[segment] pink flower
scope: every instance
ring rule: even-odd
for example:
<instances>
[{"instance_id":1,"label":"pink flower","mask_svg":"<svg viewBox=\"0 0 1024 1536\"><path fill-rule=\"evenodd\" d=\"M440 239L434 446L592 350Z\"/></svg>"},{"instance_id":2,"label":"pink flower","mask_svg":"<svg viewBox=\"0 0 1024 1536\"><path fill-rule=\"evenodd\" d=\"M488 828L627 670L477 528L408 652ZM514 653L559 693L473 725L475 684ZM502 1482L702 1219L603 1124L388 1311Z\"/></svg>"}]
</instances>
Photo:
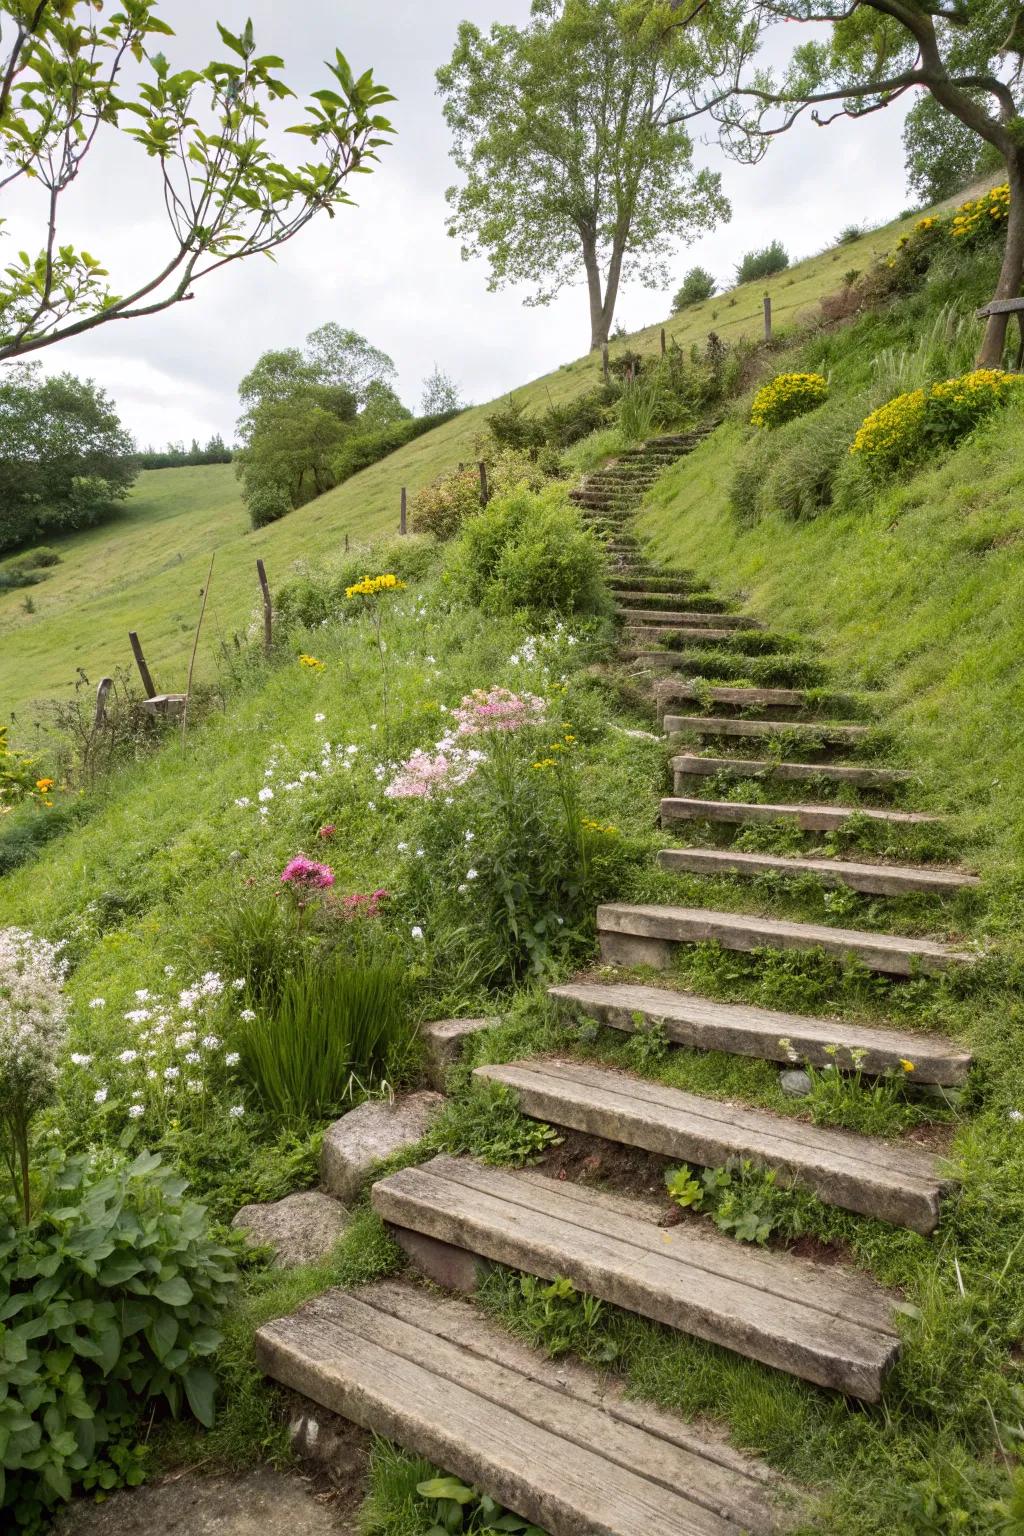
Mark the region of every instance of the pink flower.
<instances>
[{"instance_id":1,"label":"pink flower","mask_svg":"<svg viewBox=\"0 0 1024 1536\"><path fill-rule=\"evenodd\" d=\"M361 916L372 918L378 917L380 904L390 896L386 889L377 889L372 894L353 893L343 898L339 905L344 920L351 920Z\"/></svg>"},{"instance_id":2,"label":"pink flower","mask_svg":"<svg viewBox=\"0 0 1024 1536\"><path fill-rule=\"evenodd\" d=\"M335 834L336 829L334 824L325 824L318 829L318 837L325 840L331 839Z\"/></svg>"},{"instance_id":3,"label":"pink flower","mask_svg":"<svg viewBox=\"0 0 1024 1536\"><path fill-rule=\"evenodd\" d=\"M289 883L304 889L315 890L328 888L334 884L334 873L329 866L308 859L299 855L287 864L280 877L282 883Z\"/></svg>"},{"instance_id":4,"label":"pink flower","mask_svg":"<svg viewBox=\"0 0 1024 1536\"><path fill-rule=\"evenodd\" d=\"M528 724L543 724L546 716L547 701L529 693L517 694L506 688L498 686L486 691L478 689L463 698L460 707L452 712L457 724L457 734L461 736L477 734L488 731L515 731Z\"/></svg>"}]
</instances>

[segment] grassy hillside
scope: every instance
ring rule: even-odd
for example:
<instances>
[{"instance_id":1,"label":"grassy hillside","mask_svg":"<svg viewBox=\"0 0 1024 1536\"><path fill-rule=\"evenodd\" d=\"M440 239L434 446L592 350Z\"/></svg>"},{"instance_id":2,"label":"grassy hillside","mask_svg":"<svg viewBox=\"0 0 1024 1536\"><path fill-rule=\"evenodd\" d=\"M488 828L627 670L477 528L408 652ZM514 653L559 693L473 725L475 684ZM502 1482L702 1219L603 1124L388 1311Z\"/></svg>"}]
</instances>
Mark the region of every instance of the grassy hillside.
<instances>
[{"instance_id":1,"label":"grassy hillside","mask_svg":"<svg viewBox=\"0 0 1024 1536\"><path fill-rule=\"evenodd\" d=\"M217 556L197 677L210 676L219 639L247 625L258 598L254 560L264 558L273 583L281 581L295 560L318 557L343 543L346 532L354 541L397 526L400 487L414 489L473 455L489 406L481 405L417 440L276 524L251 532L230 465L144 472L122 516L107 526L60 542L63 563L30 594L35 611L27 614L22 591L0 591L0 703L4 716L37 700L68 695L80 667L92 682L131 661L126 631L138 628L159 689L183 689L201 588L214 550ZM785 327L839 285L846 270L867 268L910 221L899 221L797 265L770 280L776 327ZM761 332L763 284L759 282L719 295L667 321L668 334L682 346L704 341L711 328L728 340ZM596 383L595 359L587 355L515 391L518 398L537 408L569 398ZM659 325L630 336L629 344L644 351L657 348Z\"/></svg>"}]
</instances>

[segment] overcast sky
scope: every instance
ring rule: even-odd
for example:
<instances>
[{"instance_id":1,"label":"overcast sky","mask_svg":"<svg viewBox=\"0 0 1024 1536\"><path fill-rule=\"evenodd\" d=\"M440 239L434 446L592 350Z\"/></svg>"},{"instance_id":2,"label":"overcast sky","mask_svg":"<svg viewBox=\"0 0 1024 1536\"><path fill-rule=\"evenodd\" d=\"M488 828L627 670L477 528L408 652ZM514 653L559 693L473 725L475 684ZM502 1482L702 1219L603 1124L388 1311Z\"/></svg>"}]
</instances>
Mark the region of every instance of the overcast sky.
<instances>
[{"instance_id":1,"label":"overcast sky","mask_svg":"<svg viewBox=\"0 0 1024 1536\"><path fill-rule=\"evenodd\" d=\"M370 66L399 99L390 111L398 133L372 177L353 178L359 205L314 223L279 253L276 265L258 257L198 284L194 299L157 317L113 325L40 354L45 366L91 375L109 391L140 445L234 432L237 382L265 348L300 344L308 331L330 319L361 332L396 359L405 403L418 408L422 381L436 363L458 380L467 399L480 403L584 353L590 336L585 291L575 287L547 308L523 308L521 292L488 293L485 263L462 263L457 243L446 236L444 191L455 177L434 80L435 69L449 58L459 20L524 22L530 0L235 0L164 0L161 11L177 31L164 47L173 67L195 66L223 53L212 16L237 31L251 13L259 51L283 54L287 81L301 96L327 82L322 61L340 46L357 73ZM697 160L722 169L733 221L678 253L678 276L697 261L725 281L741 253L779 236L794 257L814 253L850 222L882 223L907 205L900 140L902 113L898 106L857 123L841 122L822 130L807 121L773 144L766 160L753 169L725 161L713 147L698 146ZM62 236L105 260L117 291L157 270L170 241L151 164L138 146L100 138L68 202ZM631 330L666 317L668 296L633 285L620 295L617 317ZM0 250L40 244L38 219L29 218L28 192L4 199L11 238ZM774 53L791 45L795 28L785 28Z\"/></svg>"}]
</instances>

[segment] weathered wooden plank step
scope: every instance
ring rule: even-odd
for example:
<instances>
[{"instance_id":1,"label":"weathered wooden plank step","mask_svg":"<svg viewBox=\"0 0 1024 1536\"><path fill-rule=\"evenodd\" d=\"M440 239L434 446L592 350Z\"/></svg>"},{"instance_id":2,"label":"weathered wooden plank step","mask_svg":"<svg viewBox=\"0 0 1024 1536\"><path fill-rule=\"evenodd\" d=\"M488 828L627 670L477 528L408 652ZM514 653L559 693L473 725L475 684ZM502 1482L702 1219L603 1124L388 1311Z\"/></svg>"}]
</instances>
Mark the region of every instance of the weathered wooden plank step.
<instances>
[{"instance_id":1,"label":"weathered wooden plank step","mask_svg":"<svg viewBox=\"0 0 1024 1536\"><path fill-rule=\"evenodd\" d=\"M506 1265L548 1278L566 1277L582 1291L821 1385L870 1401L879 1400L884 1374L898 1353L899 1342L892 1316L893 1302L864 1276L835 1266L826 1268L782 1254L752 1250L694 1222L663 1230L655 1223L659 1208L628 1200L533 1173L482 1166L442 1155L425 1164L401 1170L373 1186L372 1204L384 1220Z\"/></svg>"},{"instance_id":2,"label":"weathered wooden plank step","mask_svg":"<svg viewBox=\"0 0 1024 1536\"><path fill-rule=\"evenodd\" d=\"M908 782L915 777L912 771L874 767L870 765L808 764L767 759L735 758L680 754L673 758L672 765L677 782L687 776L723 776L742 779L757 778L790 782L818 781L868 788L886 788Z\"/></svg>"},{"instance_id":3,"label":"weathered wooden plank step","mask_svg":"<svg viewBox=\"0 0 1024 1536\"><path fill-rule=\"evenodd\" d=\"M384 1282L350 1293L335 1289L321 1294L291 1315L263 1325L255 1337L256 1358L263 1372L325 1407L435 1463L557 1536L714 1536L769 1536L787 1524L784 1486L763 1464L733 1451L721 1437L649 1405L628 1403L614 1386L574 1362L553 1362L509 1335L470 1304L396 1282Z\"/></svg>"},{"instance_id":4,"label":"weathered wooden plank step","mask_svg":"<svg viewBox=\"0 0 1024 1536\"><path fill-rule=\"evenodd\" d=\"M633 1034L639 1025L661 1024L669 1041L688 1048L719 1051L777 1062L788 1062L791 1050L799 1060L821 1067L831 1064L851 1069L859 1060L864 1071L872 1075L900 1069L904 1060L914 1063L913 1081L957 1087L966 1081L972 1059L970 1053L947 1037L859 1024L844 1020L794 1014L743 1004L731 1004L669 989L628 983L575 982L548 987L548 994L562 1010L574 1016L591 1017L608 1027Z\"/></svg>"},{"instance_id":5,"label":"weathered wooden plank step","mask_svg":"<svg viewBox=\"0 0 1024 1536\"><path fill-rule=\"evenodd\" d=\"M627 605L619 605L615 610L619 617L629 621L639 621L649 625L688 627L712 627L718 629L741 630L754 630L762 627L757 621L744 615L711 613L698 611L639 608L632 608Z\"/></svg>"},{"instance_id":6,"label":"weathered wooden plank step","mask_svg":"<svg viewBox=\"0 0 1024 1536\"><path fill-rule=\"evenodd\" d=\"M658 623L646 624L631 623L625 627L625 634L629 640L639 642L658 642L663 640L682 641L692 644L710 645L716 642L731 642L744 631L717 627L673 626ZM682 652L662 649L652 652L645 646L639 643L626 649L622 654L628 658L635 660L654 655L660 660L667 656L671 665L691 664ZM706 615L712 618L718 615Z\"/></svg>"},{"instance_id":7,"label":"weathered wooden plank step","mask_svg":"<svg viewBox=\"0 0 1024 1536\"><path fill-rule=\"evenodd\" d=\"M646 576L635 582L633 590L649 595L655 594L660 596L681 594L698 590L703 591L708 590L705 583L698 578L672 572L663 575ZM612 586L617 589L626 585L622 581L612 580Z\"/></svg>"},{"instance_id":8,"label":"weathered wooden plank step","mask_svg":"<svg viewBox=\"0 0 1024 1536\"><path fill-rule=\"evenodd\" d=\"M953 894L962 889L979 887L978 877L961 870L892 864L865 863L823 858L801 858L731 850L674 848L659 851L658 862L666 871L694 873L710 876L776 874L792 877L809 876L830 887L845 887L869 894L896 895L913 892L941 895Z\"/></svg>"},{"instance_id":9,"label":"weathered wooden plank step","mask_svg":"<svg viewBox=\"0 0 1024 1536\"><path fill-rule=\"evenodd\" d=\"M751 708L764 709L777 708L812 709L821 708L822 696L820 691L801 688L734 686L708 686L702 683L689 683L683 680L672 680L661 685L658 692L659 702L664 703L688 700L717 704L739 709ZM842 694L829 694L828 702L848 705L851 701Z\"/></svg>"},{"instance_id":10,"label":"weathered wooden plank step","mask_svg":"<svg viewBox=\"0 0 1024 1536\"><path fill-rule=\"evenodd\" d=\"M854 808L824 804L781 803L777 804L721 801L692 797L672 796L661 799L661 816L663 825L673 822L698 820L741 825L780 821L792 822L805 831L828 831L841 827L853 818L899 828L939 824L943 818L926 813L862 807Z\"/></svg>"},{"instance_id":11,"label":"weathered wooden plank step","mask_svg":"<svg viewBox=\"0 0 1024 1536\"><path fill-rule=\"evenodd\" d=\"M773 1168L828 1203L928 1235L939 1223L941 1197L952 1181L940 1173L939 1159L923 1148L820 1127L724 1101L717 1101L637 1078L612 1069L553 1058L476 1068L474 1076L501 1083L515 1091L522 1113L554 1124L702 1167L720 1167L736 1156Z\"/></svg>"},{"instance_id":12,"label":"weathered wooden plank step","mask_svg":"<svg viewBox=\"0 0 1024 1536\"><path fill-rule=\"evenodd\" d=\"M974 962L974 954L940 941L760 917L752 915L664 905L609 903L598 908L597 925L603 958L614 963L637 963L667 966L674 944L714 941L726 948L747 951L766 947L802 951L819 950L839 960L855 959L872 970L893 975L940 974L955 966Z\"/></svg>"},{"instance_id":13,"label":"weathered wooden plank step","mask_svg":"<svg viewBox=\"0 0 1024 1536\"><path fill-rule=\"evenodd\" d=\"M839 721L785 721L753 719L740 717L686 716L665 713L663 717L663 729L667 735L689 733L707 737L730 736L752 738L780 736L789 737L801 737L826 744L849 744L863 741L869 734L870 728L865 725Z\"/></svg>"}]
</instances>

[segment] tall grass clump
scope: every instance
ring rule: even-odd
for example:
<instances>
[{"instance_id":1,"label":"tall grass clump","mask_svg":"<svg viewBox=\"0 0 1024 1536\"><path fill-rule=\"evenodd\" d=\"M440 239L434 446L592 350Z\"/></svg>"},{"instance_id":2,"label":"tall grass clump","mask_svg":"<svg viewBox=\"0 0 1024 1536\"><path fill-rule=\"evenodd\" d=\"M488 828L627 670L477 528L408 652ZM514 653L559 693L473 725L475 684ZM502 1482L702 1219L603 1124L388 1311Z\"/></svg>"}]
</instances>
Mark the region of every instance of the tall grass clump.
<instances>
[{"instance_id":1,"label":"tall grass clump","mask_svg":"<svg viewBox=\"0 0 1024 1536\"><path fill-rule=\"evenodd\" d=\"M642 442L662 425L660 391L658 382L653 376L640 374L624 386L618 405L619 425L622 437L627 443L634 444Z\"/></svg>"},{"instance_id":2,"label":"tall grass clump","mask_svg":"<svg viewBox=\"0 0 1024 1536\"><path fill-rule=\"evenodd\" d=\"M354 965L337 955L322 963L308 956L283 982L275 1006L245 1010L235 1038L244 1069L266 1110L288 1121L298 1123L329 1118L373 1090L401 1075L412 1053L415 1031L407 1006L407 987L403 970L398 964Z\"/></svg>"}]
</instances>

